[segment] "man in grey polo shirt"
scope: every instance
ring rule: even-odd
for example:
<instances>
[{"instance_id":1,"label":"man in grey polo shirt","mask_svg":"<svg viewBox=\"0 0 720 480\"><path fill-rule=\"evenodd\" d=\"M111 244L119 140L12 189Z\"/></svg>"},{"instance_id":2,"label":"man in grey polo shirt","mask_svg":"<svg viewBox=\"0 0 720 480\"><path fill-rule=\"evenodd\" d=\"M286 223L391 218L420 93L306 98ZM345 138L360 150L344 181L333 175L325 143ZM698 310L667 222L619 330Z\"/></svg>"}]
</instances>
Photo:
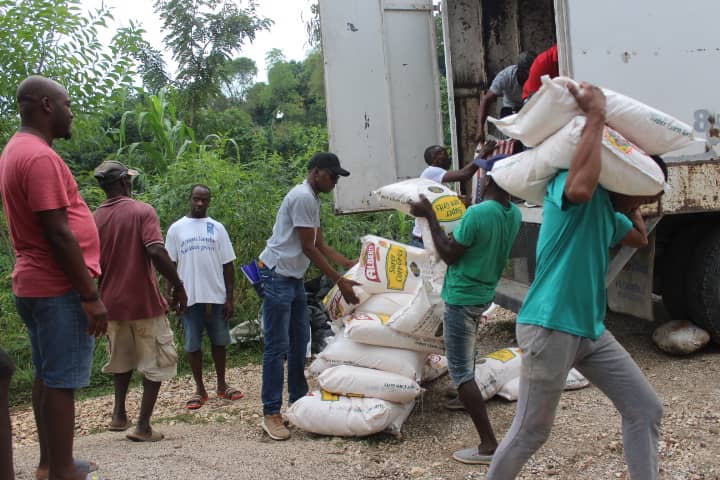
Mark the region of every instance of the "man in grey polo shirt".
<instances>
[{"instance_id":1,"label":"man in grey polo shirt","mask_svg":"<svg viewBox=\"0 0 720 480\"><path fill-rule=\"evenodd\" d=\"M507 116L518 112L523 105L522 93L524 84L529 75L530 68L536 56L533 52L521 52L518 57L516 64L506 67L496 75L488 90L479 103L476 142L485 143L485 125L491 106L497 97L502 97L502 105L499 118Z\"/></svg>"},{"instance_id":2,"label":"man in grey polo shirt","mask_svg":"<svg viewBox=\"0 0 720 480\"><path fill-rule=\"evenodd\" d=\"M273 440L286 440L291 434L283 423L280 413L284 381L284 359L288 361L288 386L290 404L306 395L308 387L304 372L304 365L307 345L309 338L309 319L307 315L303 277L311 262L337 284L345 300L351 303L359 302L352 289L357 283L345 278L331 266L330 261L347 269L355 264L324 242L320 223L320 207L319 192L327 193L333 190L340 176L348 177L350 173L341 167L338 157L332 153L322 152L314 155L308 165L309 174L303 183L294 187L285 197L278 212L271 237L259 258L260 273L264 288L263 309L263 329L264 345L262 387L263 417L262 427Z\"/></svg>"}]
</instances>

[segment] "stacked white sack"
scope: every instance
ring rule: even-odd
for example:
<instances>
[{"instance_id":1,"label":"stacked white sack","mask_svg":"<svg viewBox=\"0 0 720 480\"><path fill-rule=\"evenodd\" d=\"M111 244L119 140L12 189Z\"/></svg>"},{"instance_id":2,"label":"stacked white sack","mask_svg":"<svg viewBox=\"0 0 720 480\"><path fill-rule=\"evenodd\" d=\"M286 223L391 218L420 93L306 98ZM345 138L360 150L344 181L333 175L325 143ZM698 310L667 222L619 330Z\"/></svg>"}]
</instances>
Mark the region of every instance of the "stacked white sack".
<instances>
[{"instance_id":1,"label":"stacked white sack","mask_svg":"<svg viewBox=\"0 0 720 480\"><path fill-rule=\"evenodd\" d=\"M397 403L406 403L414 401L417 396L421 394L422 389L416 381L400 375L374 369L345 365L328 368L318 376L318 383L323 390L340 395L355 397L365 397L376 398Z\"/></svg>"},{"instance_id":2,"label":"stacked white sack","mask_svg":"<svg viewBox=\"0 0 720 480\"><path fill-rule=\"evenodd\" d=\"M428 251L421 248L414 247L373 235L367 235L362 238L362 248L357 268L352 279L361 284L363 290L370 294L395 293L414 293L426 278L429 282L433 277L433 270L432 259Z\"/></svg>"},{"instance_id":3,"label":"stacked white sack","mask_svg":"<svg viewBox=\"0 0 720 480\"><path fill-rule=\"evenodd\" d=\"M466 211L465 206L456 192L441 184L428 179L415 178L384 186L373 192L373 196L381 205L398 210L406 214L410 214L410 202L418 201L421 193L430 201L440 224L446 234L451 234ZM425 249L436 257L436 252L427 220L423 218L417 218Z\"/></svg>"},{"instance_id":4,"label":"stacked white sack","mask_svg":"<svg viewBox=\"0 0 720 480\"><path fill-rule=\"evenodd\" d=\"M375 398L357 398L337 395L323 391L314 391L297 401L287 410L286 415L289 421L294 425L304 430L323 435L342 436L365 436L384 431L399 437L402 425L410 414L414 406L414 400L404 404L395 403Z\"/></svg>"},{"instance_id":5,"label":"stacked white sack","mask_svg":"<svg viewBox=\"0 0 720 480\"><path fill-rule=\"evenodd\" d=\"M418 384L426 371L433 380L447 371L447 361L439 355L428 356L428 352L443 352L443 337L420 337L390 329L389 324L396 319L402 324L427 323L427 317L438 311L439 293L445 273L445 267L435 263L428 251L368 234L362 239L363 245L359 262L345 276L361 284L354 289L362 301L356 305L347 304L337 289L332 290L324 301L336 328L341 321L346 328L336 330L335 338L309 367L310 374L317 375L322 390L310 394L294 403L288 411L288 419L299 428L321 434L345 436L363 436L386 430L397 435L422 390Z\"/></svg>"},{"instance_id":6,"label":"stacked white sack","mask_svg":"<svg viewBox=\"0 0 720 480\"><path fill-rule=\"evenodd\" d=\"M573 156L582 134L586 119L582 116L577 116L556 133L549 137L537 147L498 161L489 173L498 185L511 194L537 204L543 204L547 184L556 174L558 170L570 168ZM663 172L654 160L611 128L606 126L603 133L601 155L602 164L599 183L607 190L628 195L654 196L663 190L665 183Z\"/></svg>"},{"instance_id":7,"label":"stacked white sack","mask_svg":"<svg viewBox=\"0 0 720 480\"><path fill-rule=\"evenodd\" d=\"M335 327L342 327L342 317L349 314L361 304L371 297L365 290L360 287L354 286L353 290L359 300L359 304L351 304L345 301L337 285L334 285L324 298L323 303L330 319ZM360 266L357 263L342 276L351 279L355 277Z\"/></svg>"},{"instance_id":8,"label":"stacked white sack","mask_svg":"<svg viewBox=\"0 0 720 480\"><path fill-rule=\"evenodd\" d=\"M444 355L434 354L428 354L424 363L419 382L426 384L440 378L448 372L448 364L447 359ZM307 372L313 377L317 377L326 370L333 367L332 363L318 356L310 365Z\"/></svg>"},{"instance_id":9,"label":"stacked white sack","mask_svg":"<svg viewBox=\"0 0 720 480\"><path fill-rule=\"evenodd\" d=\"M425 359L427 355L421 352L385 347L369 345L355 342L345 337L343 332L335 336L335 339L317 356L330 366L349 365L375 369L398 374L417 381L421 380Z\"/></svg>"},{"instance_id":10,"label":"stacked white sack","mask_svg":"<svg viewBox=\"0 0 720 480\"><path fill-rule=\"evenodd\" d=\"M695 141L693 130L691 126L665 113L634 99L608 89L603 89L606 99L606 123L649 155L663 154L686 147ZM527 146L535 147L564 126L576 116L583 114L572 95L567 88L567 84L579 85L573 80L566 77L559 77L552 79L543 75L541 88L518 113L501 119L489 118L502 133L519 140Z\"/></svg>"},{"instance_id":11,"label":"stacked white sack","mask_svg":"<svg viewBox=\"0 0 720 480\"><path fill-rule=\"evenodd\" d=\"M365 436L384 431L398 436L402 425L412 410L416 398L422 391L417 382L421 379L427 354L402 349L374 346L353 342L341 331L310 366L310 373L317 375L322 391L311 393L296 402L288 409L287 416L292 424L304 430L320 434L342 436Z\"/></svg>"}]
</instances>

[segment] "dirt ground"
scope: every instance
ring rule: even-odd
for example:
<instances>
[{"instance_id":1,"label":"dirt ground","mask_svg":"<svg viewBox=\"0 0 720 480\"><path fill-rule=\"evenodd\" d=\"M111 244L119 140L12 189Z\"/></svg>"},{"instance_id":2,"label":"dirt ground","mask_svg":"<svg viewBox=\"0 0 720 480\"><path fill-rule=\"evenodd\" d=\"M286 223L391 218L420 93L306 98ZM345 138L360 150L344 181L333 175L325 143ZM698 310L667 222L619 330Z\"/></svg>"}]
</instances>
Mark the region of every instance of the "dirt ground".
<instances>
[{"instance_id":1,"label":"dirt ground","mask_svg":"<svg viewBox=\"0 0 720 480\"><path fill-rule=\"evenodd\" d=\"M79 402L75 455L99 462L103 474L112 479L308 479L323 478L378 479L484 479L486 467L461 465L450 458L453 451L477 443L477 437L467 415L442 409L449 380L446 376L431 384L405 424L401 440L383 434L363 439L322 437L292 429L292 438L285 442L273 442L260 430L260 366L253 365L230 371L229 380L246 391L246 398L236 402L214 399L193 414L182 407L191 390L190 378L180 378L163 386L156 413L156 428L166 434L166 440L155 444L134 444L124 439L124 435L104 431L113 402L109 396ZM686 480L720 480L720 348L713 345L690 357L671 357L659 351L649 338L655 324L613 315L608 321L609 328L634 357L664 401L665 409L660 445L661 479ZM523 469L520 479L627 479L619 416L609 401L593 386L563 394L551 438ZM31 479L37 458L32 413L26 408L13 411L17 479ZM489 352L514 344L514 316L506 311L479 333L481 351ZM516 404L495 398L488 403L491 420L499 437L509 428ZM128 404L131 414L136 414L139 392L134 391Z\"/></svg>"}]
</instances>

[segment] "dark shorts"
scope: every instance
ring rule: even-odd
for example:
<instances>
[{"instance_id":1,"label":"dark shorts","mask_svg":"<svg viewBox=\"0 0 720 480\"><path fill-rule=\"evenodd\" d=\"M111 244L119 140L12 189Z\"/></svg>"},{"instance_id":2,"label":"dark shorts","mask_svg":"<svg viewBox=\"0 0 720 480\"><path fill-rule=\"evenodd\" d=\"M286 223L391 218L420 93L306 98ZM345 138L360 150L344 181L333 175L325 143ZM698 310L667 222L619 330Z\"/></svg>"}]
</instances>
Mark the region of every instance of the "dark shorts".
<instances>
[{"instance_id":1,"label":"dark shorts","mask_svg":"<svg viewBox=\"0 0 720 480\"><path fill-rule=\"evenodd\" d=\"M202 338L203 330L206 328L211 344L215 346L226 346L230 344L231 340L228 323L224 318L224 304L217 304L197 303L187 308L182 317L185 339L184 346L186 352L196 352L201 350Z\"/></svg>"},{"instance_id":2,"label":"dark shorts","mask_svg":"<svg viewBox=\"0 0 720 480\"><path fill-rule=\"evenodd\" d=\"M80 298L76 292L72 291L60 296L39 298L15 297L15 303L20 316L27 327L32 349L32 355L36 379L41 379L47 387L62 389L76 389L89 385L95 338L87 333L88 319L81 305Z\"/></svg>"}]
</instances>

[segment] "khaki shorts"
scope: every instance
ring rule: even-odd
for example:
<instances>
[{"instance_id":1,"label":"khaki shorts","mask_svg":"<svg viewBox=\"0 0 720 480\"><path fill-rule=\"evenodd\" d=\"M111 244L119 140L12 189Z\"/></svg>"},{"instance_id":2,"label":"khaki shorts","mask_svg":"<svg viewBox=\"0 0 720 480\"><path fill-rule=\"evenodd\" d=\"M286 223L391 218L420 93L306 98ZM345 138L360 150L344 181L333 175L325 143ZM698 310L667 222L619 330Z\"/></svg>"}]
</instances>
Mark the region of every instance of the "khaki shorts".
<instances>
[{"instance_id":1,"label":"khaki shorts","mask_svg":"<svg viewBox=\"0 0 720 480\"><path fill-rule=\"evenodd\" d=\"M174 336L166 315L147 319L128 321L109 321L108 326L108 345L109 361L103 368L103 373L118 374L136 370L143 374L148 380L156 382L166 381L176 376L178 357L174 342Z\"/></svg>"}]
</instances>

